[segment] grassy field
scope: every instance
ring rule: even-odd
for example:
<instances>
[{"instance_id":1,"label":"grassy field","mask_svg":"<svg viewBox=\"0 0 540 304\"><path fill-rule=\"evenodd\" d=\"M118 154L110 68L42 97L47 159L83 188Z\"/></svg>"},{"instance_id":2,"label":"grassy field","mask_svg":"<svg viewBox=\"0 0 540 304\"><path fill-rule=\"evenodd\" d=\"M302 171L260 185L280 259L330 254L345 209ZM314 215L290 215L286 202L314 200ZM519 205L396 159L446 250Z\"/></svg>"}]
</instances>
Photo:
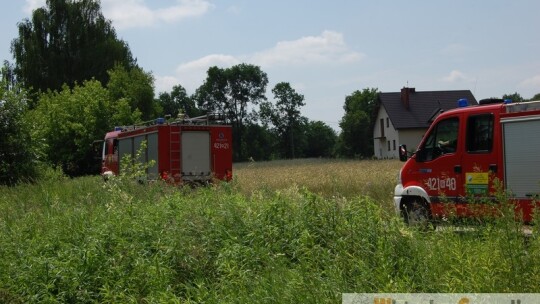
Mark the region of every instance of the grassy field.
<instances>
[{"instance_id":1,"label":"grassy field","mask_svg":"<svg viewBox=\"0 0 540 304\"><path fill-rule=\"evenodd\" d=\"M236 174L235 178L239 189L246 195L263 190L275 191L294 187L305 188L318 195L328 198L351 198L359 196L368 196L387 208L391 204L394 188L397 182L397 175L403 163L396 160L379 161L362 160L364 161L351 160L302 159L304 160L289 160L262 162L255 162L238 164L234 167Z\"/></svg>"},{"instance_id":2,"label":"grassy field","mask_svg":"<svg viewBox=\"0 0 540 304\"><path fill-rule=\"evenodd\" d=\"M447 230L425 232L407 228L393 213L391 203L392 193L400 163L396 161L354 161L298 160L239 164L235 166L235 182L196 189L178 189L162 184L140 185L126 180L112 180L104 184L98 176L74 179L56 178L36 184L0 189L0 303L264 303L339 303L343 292L540 292L540 241L536 235L524 238L519 224L508 217L480 225L471 231L457 233Z\"/></svg>"}]
</instances>

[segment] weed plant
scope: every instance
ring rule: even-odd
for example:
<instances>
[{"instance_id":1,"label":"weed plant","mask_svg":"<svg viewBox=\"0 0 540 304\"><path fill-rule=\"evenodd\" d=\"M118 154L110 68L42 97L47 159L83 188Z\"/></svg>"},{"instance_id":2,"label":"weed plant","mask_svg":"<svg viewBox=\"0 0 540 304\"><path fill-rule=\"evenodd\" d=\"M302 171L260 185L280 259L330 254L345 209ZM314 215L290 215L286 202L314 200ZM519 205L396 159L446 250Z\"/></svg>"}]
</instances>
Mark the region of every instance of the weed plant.
<instances>
[{"instance_id":1,"label":"weed plant","mask_svg":"<svg viewBox=\"0 0 540 304\"><path fill-rule=\"evenodd\" d=\"M248 191L250 186L240 177L235 182L194 189L177 188L160 183L140 184L127 179L111 180L105 183L98 177L74 178L0 189L0 302L25 303L339 303L344 292L539 292L540 270L540 241L535 233L528 237L523 236L520 223L516 223L509 210L503 210L506 215L467 231L458 232L449 230L420 231L408 228L378 200L363 193L340 195L336 188L316 188L316 183L308 182L309 187L295 183L279 188L270 184ZM335 182L339 189L340 184L350 182L347 178ZM386 188L378 197L390 197ZM288 170L285 163L279 163L283 170Z\"/></svg>"}]
</instances>

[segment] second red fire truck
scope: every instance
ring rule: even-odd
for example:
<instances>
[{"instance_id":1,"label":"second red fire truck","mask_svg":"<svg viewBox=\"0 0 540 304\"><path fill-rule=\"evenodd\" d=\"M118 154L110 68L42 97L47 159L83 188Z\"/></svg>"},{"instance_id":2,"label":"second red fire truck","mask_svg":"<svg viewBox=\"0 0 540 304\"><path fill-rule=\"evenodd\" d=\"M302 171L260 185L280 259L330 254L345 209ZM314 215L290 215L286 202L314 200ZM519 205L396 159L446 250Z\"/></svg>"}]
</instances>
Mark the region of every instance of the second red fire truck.
<instances>
[{"instance_id":1,"label":"second red fire truck","mask_svg":"<svg viewBox=\"0 0 540 304\"><path fill-rule=\"evenodd\" d=\"M478 216L494 210L501 203L495 195L503 190L507 200L515 204L516 216L527 222L532 220L534 208L540 194L540 101L513 103L507 101L490 99L480 101L480 105L468 106L466 100L459 100L460 107L440 114L432 124L421 141L415 153L408 159L406 147L400 146L400 160L406 161L399 174L399 184L395 187L394 201L397 211L404 216L405 221L409 223L450 216L465 217Z\"/></svg>"},{"instance_id":2,"label":"second red fire truck","mask_svg":"<svg viewBox=\"0 0 540 304\"><path fill-rule=\"evenodd\" d=\"M145 173L144 179L153 180L160 178L177 184L190 183L207 183L215 179L228 181L232 179L232 135L231 126L220 123L213 114L189 119L183 118L168 123L164 118L159 118L154 121L140 125L117 127L112 131L106 134L102 152L102 167L101 174L105 177L122 173L129 164L122 160L126 158L133 162L138 162L143 165Z\"/></svg>"}]
</instances>

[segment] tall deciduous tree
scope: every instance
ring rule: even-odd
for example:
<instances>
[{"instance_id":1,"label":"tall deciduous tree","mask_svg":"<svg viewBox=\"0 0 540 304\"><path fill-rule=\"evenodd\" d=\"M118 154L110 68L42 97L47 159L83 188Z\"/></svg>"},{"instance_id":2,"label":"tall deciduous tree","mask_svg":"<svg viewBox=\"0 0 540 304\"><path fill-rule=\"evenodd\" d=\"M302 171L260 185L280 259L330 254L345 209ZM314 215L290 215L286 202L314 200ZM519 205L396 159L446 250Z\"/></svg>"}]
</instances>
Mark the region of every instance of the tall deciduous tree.
<instances>
[{"instance_id":1,"label":"tall deciduous tree","mask_svg":"<svg viewBox=\"0 0 540 304\"><path fill-rule=\"evenodd\" d=\"M0 83L6 91L10 91L14 89L15 89L16 83L16 79L14 71L14 67L11 63L6 60L5 60L3 65L1 69L0 70Z\"/></svg>"},{"instance_id":2,"label":"tall deciduous tree","mask_svg":"<svg viewBox=\"0 0 540 304\"><path fill-rule=\"evenodd\" d=\"M5 78L2 78L0 88L0 185L12 185L22 180L30 180L35 177L37 168L36 157L30 130L24 118L27 110L26 97L24 91L6 89Z\"/></svg>"},{"instance_id":3,"label":"tall deciduous tree","mask_svg":"<svg viewBox=\"0 0 540 304\"><path fill-rule=\"evenodd\" d=\"M257 66L246 64L240 64L226 69L221 69L217 67L212 67L208 70L206 79L202 86L198 88L195 97L200 108L207 111L216 111L223 112L233 127L234 145L234 149L235 159L240 160L246 159L241 147L244 143L243 133L245 125L248 119L248 111L250 105L256 105L261 101L266 99L265 92L268 81L267 75Z\"/></svg>"},{"instance_id":4,"label":"tall deciduous tree","mask_svg":"<svg viewBox=\"0 0 540 304\"><path fill-rule=\"evenodd\" d=\"M207 77L205 81L195 92L194 97L199 107L208 112L218 112L225 113L228 102L228 83L226 70L213 66L208 69L207 73Z\"/></svg>"},{"instance_id":5,"label":"tall deciduous tree","mask_svg":"<svg viewBox=\"0 0 540 304\"><path fill-rule=\"evenodd\" d=\"M344 107L345 113L339 125L342 131L340 135L339 153L344 156L351 157L360 156L367 157L373 154L372 132L373 128L374 112L376 105L378 90L374 88L367 88L360 91L356 91L346 97Z\"/></svg>"},{"instance_id":6,"label":"tall deciduous tree","mask_svg":"<svg viewBox=\"0 0 540 304\"><path fill-rule=\"evenodd\" d=\"M332 128L321 121L311 121L307 123L305 128L306 144L307 142L304 154L307 157L334 157L334 151L337 140L337 136L335 131Z\"/></svg>"},{"instance_id":7,"label":"tall deciduous tree","mask_svg":"<svg viewBox=\"0 0 540 304\"><path fill-rule=\"evenodd\" d=\"M244 134L245 144L243 148L247 159L260 161L261 160L268 160L275 159L280 157L279 152L275 149L273 149L277 142L276 134L265 127L253 122L248 122Z\"/></svg>"},{"instance_id":8,"label":"tall deciduous tree","mask_svg":"<svg viewBox=\"0 0 540 304\"><path fill-rule=\"evenodd\" d=\"M504 94L502 98L503 99L509 99L513 101L511 102L523 102L524 100L524 98L518 93L516 92L512 94Z\"/></svg>"},{"instance_id":9,"label":"tall deciduous tree","mask_svg":"<svg viewBox=\"0 0 540 304\"><path fill-rule=\"evenodd\" d=\"M95 154L92 148L92 144L94 140L103 138L104 134L110 130L110 119L113 115L109 93L98 81L92 80L76 86L72 89L66 86L61 91L42 94L38 106L31 112L36 131L34 141L45 143L43 149L48 159L53 165L61 167L65 173L73 176L98 172L99 164L94 158Z\"/></svg>"},{"instance_id":10,"label":"tall deciduous tree","mask_svg":"<svg viewBox=\"0 0 540 304\"><path fill-rule=\"evenodd\" d=\"M130 68L136 65L128 46L125 42L117 38L115 31L110 22L103 17L99 1L91 0L47 0L45 7L34 10L31 20L26 19L18 24L18 37L12 41L11 50L15 60L15 71L18 81L26 88L31 88L35 91L60 90L63 84L67 84L72 88L74 84L95 78L104 84L108 82L108 76L107 71L117 64Z\"/></svg>"},{"instance_id":11,"label":"tall deciduous tree","mask_svg":"<svg viewBox=\"0 0 540 304\"><path fill-rule=\"evenodd\" d=\"M196 108L195 102L187 93L184 87L180 85L175 85L170 93L164 92L160 93L159 97L158 102L162 108L163 114L169 114L173 117L177 117L177 115L181 112L191 117L195 117L201 114L197 107Z\"/></svg>"},{"instance_id":12,"label":"tall deciduous tree","mask_svg":"<svg viewBox=\"0 0 540 304\"><path fill-rule=\"evenodd\" d=\"M147 120L154 119L158 111L156 102L154 98L154 81L153 77L150 73L143 71L140 67L135 67L128 69L121 65L116 65L109 73L110 79L107 85L108 90L113 101L117 101L123 99L127 100L133 112L137 110L142 114L142 119Z\"/></svg>"},{"instance_id":13,"label":"tall deciduous tree","mask_svg":"<svg viewBox=\"0 0 540 304\"><path fill-rule=\"evenodd\" d=\"M286 82L282 82L277 84L272 90L276 101L275 105L269 102L262 102L260 109L260 115L262 119L270 122L274 127L275 131L280 139L280 146L285 156L289 158L295 158L295 141L300 139L300 134L301 126L307 122L306 118L301 116L300 108L305 105L304 96L298 93Z\"/></svg>"}]
</instances>

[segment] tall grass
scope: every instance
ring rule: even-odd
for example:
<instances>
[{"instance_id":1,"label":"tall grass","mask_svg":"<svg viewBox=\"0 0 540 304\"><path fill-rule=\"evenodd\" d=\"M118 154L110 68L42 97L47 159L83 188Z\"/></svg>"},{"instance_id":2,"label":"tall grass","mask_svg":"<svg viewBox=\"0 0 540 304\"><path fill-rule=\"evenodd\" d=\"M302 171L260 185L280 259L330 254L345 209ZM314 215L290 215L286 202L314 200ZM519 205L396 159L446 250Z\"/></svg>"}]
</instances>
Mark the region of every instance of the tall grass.
<instances>
[{"instance_id":1,"label":"tall grass","mask_svg":"<svg viewBox=\"0 0 540 304\"><path fill-rule=\"evenodd\" d=\"M97 176L71 180L65 179L11 188L0 188L0 302L26 303L292 303L340 302L343 292L538 292L540 276L540 242L535 234L525 239L511 216L482 225L471 231L457 233L449 230L424 232L406 228L381 202L383 197L390 198L388 187L381 182L381 193L371 194L370 187L357 184L358 190L342 193L335 189L354 189L340 184L349 182L350 175L336 176L336 188L316 184L317 167L332 167L330 162L292 162L290 171L286 162L261 164L258 174L251 165L237 166L235 183L196 189L178 189L157 183L146 185L114 180L104 184ZM265 185L255 186L249 175L267 176L267 171L297 173L296 183L283 183L278 179L258 179ZM364 175L383 176L373 168L393 166L393 162L367 162L350 162L348 167L365 165ZM337 161L336 168L345 163Z\"/></svg>"},{"instance_id":2,"label":"tall grass","mask_svg":"<svg viewBox=\"0 0 540 304\"><path fill-rule=\"evenodd\" d=\"M272 191L288 188L292 186L303 187L314 193L327 198L338 197L352 198L361 195L369 196L374 200L389 209L393 208L391 204L394 188L397 182L397 175L403 163L396 160L341 160L319 159L300 159L298 160L287 160L263 162L253 162L236 164L234 168L235 172L235 178L242 193L248 195L254 191L264 189Z\"/></svg>"}]
</instances>

